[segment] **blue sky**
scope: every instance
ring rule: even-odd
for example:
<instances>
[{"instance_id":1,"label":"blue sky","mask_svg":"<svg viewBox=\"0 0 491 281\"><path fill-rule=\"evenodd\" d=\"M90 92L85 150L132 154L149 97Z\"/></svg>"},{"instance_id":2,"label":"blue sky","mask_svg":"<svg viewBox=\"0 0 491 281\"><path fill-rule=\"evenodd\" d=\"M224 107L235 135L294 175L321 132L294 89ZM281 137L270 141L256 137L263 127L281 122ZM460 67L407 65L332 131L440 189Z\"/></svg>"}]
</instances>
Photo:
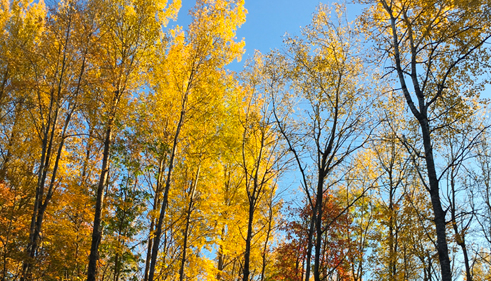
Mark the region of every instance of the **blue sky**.
<instances>
[{"instance_id":1,"label":"blue sky","mask_svg":"<svg viewBox=\"0 0 491 281\"><path fill-rule=\"evenodd\" d=\"M272 49L281 48L283 40L284 34L299 35L300 29L310 23L312 15L320 3L328 4L332 1L321 2L317 0L245 0L245 6L248 11L245 22L237 32L237 39L244 38L246 43L246 51L241 62L232 64L228 67L232 70L239 71L242 69L242 63L254 54L254 50L258 50L265 54ZM183 0L177 23L182 26L186 26L189 22L188 10L195 5L195 0ZM360 10L359 6L351 4L347 4L349 18L354 17Z\"/></svg>"}]
</instances>

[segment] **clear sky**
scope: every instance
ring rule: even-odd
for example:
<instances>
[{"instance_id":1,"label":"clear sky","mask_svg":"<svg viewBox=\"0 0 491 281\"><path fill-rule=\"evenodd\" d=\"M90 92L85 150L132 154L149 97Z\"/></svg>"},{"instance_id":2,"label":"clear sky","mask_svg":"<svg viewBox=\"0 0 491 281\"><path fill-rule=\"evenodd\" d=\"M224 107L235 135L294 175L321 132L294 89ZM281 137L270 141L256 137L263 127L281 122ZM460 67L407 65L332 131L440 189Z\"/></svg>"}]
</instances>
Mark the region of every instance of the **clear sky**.
<instances>
[{"instance_id":1,"label":"clear sky","mask_svg":"<svg viewBox=\"0 0 491 281\"><path fill-rule=\"evenodd\" d=\"M229 68L236 71L241 71L243 61L254 54L254 50L258 50L265 54L272 49L281 48L285 33L292 35L298 35L301 28L309 24L313 14L320 3L328 4L332 1L304 0L245 0L245 6L248 11L245 22L237 32L237 39L244 38L246 43L246 52L241 62L230 65ZM178 24L185 27L189 22L188 10L195 5L195 0L182 0L182 6L178 16ZM349 18L353 17L361 10L357 5L349 4L347 6Z\"/></svg>"}]
</instances>

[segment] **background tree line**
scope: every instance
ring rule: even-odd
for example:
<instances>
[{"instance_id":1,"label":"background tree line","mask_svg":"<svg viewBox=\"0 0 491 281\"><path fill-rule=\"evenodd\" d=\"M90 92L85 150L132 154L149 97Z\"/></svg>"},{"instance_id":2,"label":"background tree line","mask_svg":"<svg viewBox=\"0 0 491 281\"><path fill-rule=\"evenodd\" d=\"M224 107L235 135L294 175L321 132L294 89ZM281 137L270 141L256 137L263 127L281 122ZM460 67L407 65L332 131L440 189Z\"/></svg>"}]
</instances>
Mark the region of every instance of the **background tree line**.
<instances>
[{"instance_id":1,"label":"background tree line","mask_svg":"<svg viewBox=\"0 0 491 281\"><path fill-rule=\"evenodd\" d=\"M234 38L247 13L243 0L198 0L190 12L191 22L187 27L168 27L169 20L175 20L181 5L179 0L66 0L47 5L43 1L7 0L0 2L0 232L0 275L2 280L416 280L488 280L491 276L491 177L487 99L480 96L489 85L490 1L413 0L358 1L366 8L353 22L347 21L344 4L320 5L299 36L285 36L283 48L249 58L240 74L226 70L226 65L241 58L245 43Z\"/></svg>"}]
</instances>

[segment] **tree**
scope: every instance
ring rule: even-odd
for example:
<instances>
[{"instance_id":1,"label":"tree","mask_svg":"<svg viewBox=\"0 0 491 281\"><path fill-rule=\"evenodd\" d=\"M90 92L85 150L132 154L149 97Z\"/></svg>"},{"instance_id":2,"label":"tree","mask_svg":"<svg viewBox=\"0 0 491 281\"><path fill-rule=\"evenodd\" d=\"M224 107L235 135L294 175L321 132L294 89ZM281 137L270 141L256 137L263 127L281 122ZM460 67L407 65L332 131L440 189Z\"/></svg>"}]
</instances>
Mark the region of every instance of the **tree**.
<instances>
[{"instance_id":1,"label":"tree","mask_svg":"<svg viewBox=\"0 0 491 281\"><path fill-rule=\"evenodd\" d=\"M459 246L462 252L465 269L466 280L473 281L472 265L475 261L472 257L472 246L469 241L472 224L475 218L476 208L472 202L472 198L475 191L469 180L472 176L472 166L479 165L479 161L475 161L478 154L480 143L486 131L489 127L484 125L480 120L478 111L473 113L472 120L457 120L442 133L445 136L443 141L448 150L443 155L449 164L442 184L447 188L448 211L450 216L450 224L454 234L455 243Z\"/></svg>"},{"instance_id":2,"label":"tree","mask_svg":"<svg viewBox=\"0 0 491 281\"><path fill-rule=\"evenodd\" d=\"M320 271L323 272L323 277L329 280L352 280L350 274L350 255L354 253L348 251L350 240L345 234L350 230L352 220L349 214L344 210L343 199L326 193L323 202L325 211L322 219L330 224L329 229L322 234L323 248L321 252L320 265ZM276 271L273 276L273 280L304 280L306 271L305 270L308 246L307 244L310 228L310 220L312 216L312 206L304 200L304 204L297 208L288 208L289 214L291 220L285 223L282 228L286 233L286 240L280 243L276 249Z\"/></svg>"},{"instance_id":3,"label":"tree","mask_svg":"<svg viewBox=\"0 0 491 281\"><path fill-rule=\"evenodd\" d=\"M372 154L371 158L374 164L374 170L380 170L377 181L377 189L378 197L374 200L378 206L378 210L381 214L376 218L379 223L375 236L375 241L380 241L380 247L376 248L377 252L376 259L383 265L383 270L373 273L380 278L389 280L408 279L407 268L401 265L401 260L406 260L400 253L400 249L406 246L402 238L407 228L420 226L408 226L404 224L404 207L407 191L414 182L414 171L410 167L411 159L398 137L407 130L406 116L403 109L397 106L403 101L400 97L393 95L388 95L385 102L381 104L379 113L383 120L380 125L376 137L371 141L370 150Z\"/></svg>"},{"instance_id":4,"label":"tree","mask_svg":"<svg viewBox=\"0 0 491 281\"><path fill-rule=\"evenodd\" d=\"M284 157L286 152L282 147L280 136L274 129L274 121L273 112L269 109L271 105L268 96L269 89L268 80L263 80L267 75L267 69L264 64L265 62L258 53L256 54L252 65L242 74L245 86L244 104L239 109L238 118L240 123L241 143L241 159L239 165L242 169L245 187L248 203L248 218L247 233L245 236L246 248L245 246L243 273L242 280L246 281L250 280L250 266L251 246L255 235L253 227L255 216L260 203L268 197L273 197L275 189L275 180L284 169Z\"/></svg>"},{"instance_id":5,"label":"tree","mask_svg":"<svg viewBox=\"0 0 491 281\"><path fill-rule=\"evenodd\" d=\"M159 217L157 221L154 234L148 280L153 281L165 215L168 204L168 198L172 181L172 175L181 132L188 117L187 114L192 100L199 97L198 93L206 93L208 78L222 73L221 68L235 59L240 57L243 44L234 41L235 29L242 24L245 18L245 10L243 6L243 1L198 1L191 13L193 20L185 34L178 29L174 31L175 41L169 52L169 62L180 62L176 64L165 64L170 68L160 73L164 74L171 73L169 77L161 76L162 80L157 80L156 88L161 92L170 91L177 93L179 113L174 130L171 134L172 140L170 147L169 157L163 190L163 197Z\"/></svg>"},{"instance_id":6,"label":"tree","mask_svg":"<svg viewBox=\"0 0 491 281\"><path fill-rule=\"evenodd\" d=\"M33 96L26 96L26 98L33 101L33 106L28 108L29 115L33 118L32 124L40 144L40 158L38 162L37 180L34 204L29 235L29 242L26 248L26 253L28 257L24 262L22 280L31 278L31 270L39 246L40 236L46 210L56 189L60 184L59 175L63 152L73 116L79 105L81 92L85 82L86 61L93 31L90 18L84 19L84 15L90 17L90 13L82 9L77 3L70 2L62 4L50 13L47 19L46 28L41 37L41 42L36 46L35 51L27 55L31 63L34 85L32 89Z\"/></svg>"},{"instance_id":7,"label":"tree","mask_svg":"<svg viewBox=\"0 0 491 281\"><path fill-rule=\"evenodd\" d=\"M400 90L406 101L407 106L417 122L420 132L418 137L423 148L422 154L417 154L425 159L425 167L420 171L423 183L430 194L436 229L437 245L442 280L449 281L452 277L446 229L446 212L442 203L440 192L440 177L437 171L436 159L438 146L435 135L460 118L466 118L466 110L473 107L479 90L482 86L477 78L486 70L480 62L489 57L488 51L482 46L491 36L489 32L489 6L486 2L415 1L381 0L374 2L372 7L367 11L362 19L366 25L373 26L368 33L372 38L380 58L389 57L389 69L396 77Z\"/></svg>"},{"instance_id":8,"label":"tree","mask_svg":"<svg viewBox=\"0 0 491 281\"><path fill-rule=\"evenodd\" d=\"M150 54L153 46L159 37L161 26L166 24L168 17L172 17L177 11L174 5L180 6L179 0L166 8L167 1L121 1L97 2L101 18L99 23L100 45L97 51L97 58L102 70L100 81L102 85L98 98L102 103L101 109L103 133L103 150L99 180L96 191L96 201L92 239L87 277L89 281L95 280L97 273L97 262L99 258L98 248L102 238L101 221L104 198L104 189L107 185L111 146L113 142L115 125L121 113L122 105L128 97L130 92L142 83L137 74L144 72L152 58Z\"/></svg>"},{"instance_id":9,"label":"tree","mask_svg":"<svg viewBox=\"0 0 491 281\"><path fill-rule=\"evenodd\" d=\"M287 38L287 62L273 61L279 68L285 80L280 82L290 86L291 92L284 91L281 97L275 97L275 111L278 127L286 141L302 176L302 187L313 210L307 244L307 255L305 280L309 280L312 249L314 249L314 277L316 281L323 279L320 267L323 235L329 228L330 223L324 223L321 219L325 211L323 205L324 196L333 186L326 181L351 154L364 145L370 132L365 130L369 122L369 110L373 102L363 81L367 77L363 70L363 63L357 55L356 37L358 33L353 27L344 23L341 6L336 7L338 23L332 20L328 7L321 5L313 18L311 25L304 29L302 38ZM292 104L293 100L306 104L306 108L298 109L305 115L287 116L287 112L296 112ZM277 73L271 73L272 77L281 78ZM281 102L286 109L279 109ZM314 172L311 176L308 171Z\"/></svg>"},{"instance_id":10,"label":"tree","mask_svg":"<svg viewBox=\"0 0 491 281\"><path fill-rule=\"evenodd\" d=\"M1 153L0 180L2 184L2 193L5 197L0 208L2 218L0 227L1 231L0 239L2 246L2 280L20 277L22 272L18 268L19 263L26 261L26 247L30 229L29 225L33 212L32 201L36 179L32 174L33 166L39 159L35 159L39 153L38 150L39 146L36 137L30 134L32 127L31 118L24 118L29 115L26 107L33 74L32 65L27 58L28 50L35 49L43 33L46 11L43 3L32 5L27 1L5 1L0 5L2 10L0 23L3 31L0 37L0 44L2 51L0 58L1 85L0 92L1 134L0 149Z\"/></svg>"}]
</instances>

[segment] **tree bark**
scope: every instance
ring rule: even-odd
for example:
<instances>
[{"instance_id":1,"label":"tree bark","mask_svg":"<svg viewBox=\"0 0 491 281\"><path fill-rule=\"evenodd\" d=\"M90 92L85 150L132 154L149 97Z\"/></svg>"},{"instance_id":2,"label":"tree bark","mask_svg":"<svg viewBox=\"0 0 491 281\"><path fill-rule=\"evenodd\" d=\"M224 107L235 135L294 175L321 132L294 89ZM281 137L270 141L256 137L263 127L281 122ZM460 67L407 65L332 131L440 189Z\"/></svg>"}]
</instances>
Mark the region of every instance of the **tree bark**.
<instances>
[{"instance_id":1,"label":"tree bark","mask_svg":"<svg viewBox=\"0 0 491 281\"><path fill-rule=\"evenodd\" d=\"M218 252L218 260L217 269L218 271L217 276L217 280L222 280L221 278L221 274L224 269L225 265L224 267L225 258L223 252L223 246L220 244ZM225 227L222 227L221 234L220 236L223 242L223 238L225 234Z\"/></svg>"},{"instance_id":2,"label":"tree bark","mask_svg":"<svg viewBox=\"0 0 491 281\"><path fill-rule=\"evenodd\" d=\"M312 253L313 243L312 243L315 225L315 222L317 218L315 214L315 212L312 212L309 229L307 241L307 249L305 267L306 272L305 275L305 281L310 281L310 277L311 271L310 266L311 268L311 261Z\"/></svg>"},{"instance_id":3,"label":"tree bark","mask_svg":"<svg viewBox=\"0 0 491 281\"><path fill-rule=\"evenodd\" d=\"M322 215L323 207L322 209L323 193L323 178L319 178L318 187L314 212L316 213L317 220L315 220L315 230L316 234L314 264L314 281L321 281L320 272L320 264L322 237Z\"/></svg>"},{"instance_id":4,"label":"tree bark","mask_svg":"<svg viewBox=\"0 0 491 281\"><path fill-rule=\"evenodd\" d=\"M272 230L273 231L272 227L273 217L273 198L270 198L268 214L268 227L262 255L262 264L260 281L263 281L265 278L265 274L267 263L267 255L268 245L271 234Z\"/></svg>"},{"instance_id":5,"label":"tree bark","mask_svg":"<svg viewBox=\"0 0 491 281\"><path fill-rule=\"evenodd\" d=\"M446 226L445 217L446 213L442 208L439 190L439 182L437 176L434 159L430 133L427 116L422 120L420 121L425 151L425 157L430 187L430 193L437 236L437 248L441 270L442 281L451 281L452 279L451 267L447 242L446 239Z\"/></svg>"},{"instance_id":6,"label":"tree bark","mask_svg":"<svg viewBox=\"0 0 491 281\"><path fill-rule=\"evenodd\" d=\"M163 179L164 169L166 156L164 153L159 161L159 166L157 178L157 185L155 190L155 194L153 207L153 211L159 210L160 204L160 198L161 188L163 183ZM149 273L151 257L153 248L153 239L152 235L154 231L155 223L155 219L152 219L150 224L148 240L147 245L147 252L145 264L144 281L147 281L149 277Z\"/></svg>"},{"instance_id":7,"label":"tree bark","mask_svg":"<svg viewBox=\"0 0 491 281\"><path fill-rule=\"evenodd\" d=\"M246 240L246 247L244 255L244 259L243 276L242 280L245 281L249 281L250 269L250 253L251 249L252 233L254 214L255 207L253 203L256 200L251 200L249 205L248 226Z\"/></svg>"},{"instance_id":8,"label":"tree bark","mask_svg":"<svg viewBox=\"0 0 491 281\"><path fill-rule=\"evenodd\" d=\"M187 211L186 216L186 221L184 233L183 250L181 261L181 266L179 272L179 281L183 281L185 277L184 272L185 265L186 259L189 230L191 214L193 210L195 203L195 198L194 198L196 190L199 177L200 170L200 166L198 166L196 177L194 181L194 183L192 183L191 189L189 192L190 199L189 199Z\"/></svg>"},{"instance_id":9,"label":"tree bark","mask_svg":"<svg viewBox=\"0 0 491 281\"><path fill-rule=\"evenodd\" d=\"M111 117L108 123L105 134L104 146L102 164L101 171L97 188L96 198L96 202L94 218L92 238L87 277L87 281L95 281L97 274L97 264L99 257L98 248L100 244L102 237L102 231L101 227L102 217L103 204L105 195L104 193L104 189L107 183L109 166L110 147L112 142L112 128L113 118Z\"/></svg>"}]
</instances>

